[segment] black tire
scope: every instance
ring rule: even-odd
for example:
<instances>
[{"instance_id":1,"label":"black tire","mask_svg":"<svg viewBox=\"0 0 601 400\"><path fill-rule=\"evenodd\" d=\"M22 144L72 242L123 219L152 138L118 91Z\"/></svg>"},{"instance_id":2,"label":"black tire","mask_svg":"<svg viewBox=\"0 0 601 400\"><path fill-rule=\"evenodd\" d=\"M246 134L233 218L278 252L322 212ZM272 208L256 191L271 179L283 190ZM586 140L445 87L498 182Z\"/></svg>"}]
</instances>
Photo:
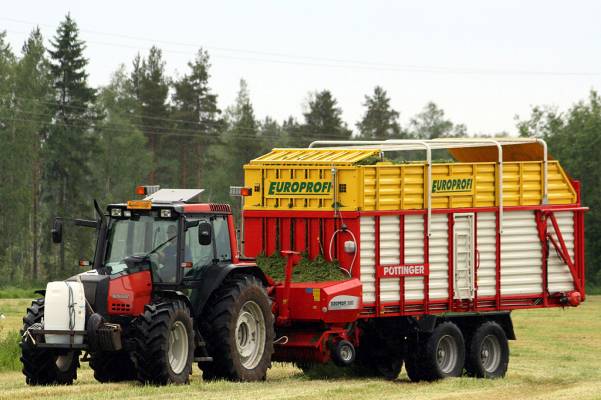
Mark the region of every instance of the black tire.
<instances>
[{"instance_id":1,"label":"black tire","mask_svg":"<svg viewBox=\"0 0 601 400\"><path fill-rule=\"evenodd\" d=\"M235 381L258 381L265 380L267 371L271 366L271 357L273 353L274 329L274 319L271 308L271 303L262 284L254 277L246 275L237 275L228 279L213 293L204 309L202 317L202 333L207 342L208 353L213 357L213 362L199 365L203 371L203 380L224 379ZM246 315L253 315L258 333L251 337L259 337L259 343L251 347L251 351L254 355L246 358L238 351L238 344L245 348L248 342L240 332L253 329L252 324L244 323ZM261 316L264 329L260 330Z\"/></svg>"},{"instance_id":2,"label":"black tire","mask_svg":"<svg viewBox=\"0 0 601 400\"><path fill-rule=\"evenodd\" d=\"M340 367L347 367L351 365L355 361L356 355L356 351L353 345L349 341L345 340L340 340L333 346L332 351L332 359L335 364Z\"/></svg>"},{"instance_id":3,"label":"black tire","mask_svg":"<svg viewBox=\"0 0 601 400\"><path fill-rule=\"evenodd\" d=\"M381 339L377 333L370 330L366 330L361 338L359 347L356 350L356 356L354 364L351 367L355 376L364 377L382 377L387 380L391 381L397 379L402 369L403 363L403 355L397 354L388 347L385 341Z\"/></svg>"},{"instance_id":4,"label":"black tire","mask_svg":"<svg viewBox=\"0 0 601 400\"><path fill-rule=\"evenodd\" d=\"M41 348L34 346L30 339L25 335L20 344L21 350L21 355L20 359L23 365L22 371L26 378L27 385L71 385L77 378L77 370L80 364L79 359L80 351L57 350L53 349ZM27 309L27 313L23 320L24 325L21 331L21 336L33 324L41 322L44 314L44 298L33 301L31 306Z\"/></svg>"},{"instance_id":5,"label":"black tire","mask_svg":"<svg viewBox=\"0 0 601 400\"><path fill-rule=\"evenodd\" d=\"M500 378L504 377L507 371L509 360L509 347L507 338L505 332L501 326L495 322L489 321L481 324L471 336L466 344L467 355L466 356L466 371L469 376L481 378Z\"/></svg>"},{"instance_id":6,"label":"black tire","mask_svg":"<svg viewBox=\"0 0 601 400\"><path fill-rule=\"evenodd\" d=\"M125 351L111 352L106 352L98 351L90 355L89 365L94 372L94 376L97 381L103 383L129 381L137 379L136 368L129 354Z\"/></svg>"},{"instance_id":7,"label":"black tire","mask_svg":"<svg viewBox=\"0 0 601 400\"><path fill-rule=\"evenodd\" d=\"M405 367L407 374L409 378L412 382L419 382L424 379L421 374L421 368L418 364L417 355L411 354L406 357L405 363ZM417 351L418 346L414 348L416 349L411 351Z\"/></svg>"},{"instance_id":8,"label":"black tire","mask_svg":"<svg viewBox=\"0 0 601 400\"><path fill-rule=\"evenodd\" d=\"M187 304L181 300L170 300L160 303L146 305L144 313L134 321L134 338L135 344L132 356L137 372L137 378L140 382L157 385L176 384L184 384L189 382L194 354L194 339L193 324ZM175 341L183 346L178 358L182 361L174 367L170 361L169 352L172 347L177 345L171 343L172 335L174 335Z\"/></svg>"},{"instance_id":9,"label":"black tire","mask_svg":"<svg viewBox=\"0 0 601 400\"><path fill-rule=\"evenodd\" d=\"M443 322L435 328L432 334L420 338L414 348L409 350L409 354L406 358L406 367L407 373L410 379L415 382L424 380L427 381L433 381L450 377L458 377L462 374L465 362L465 345L462 333L454 323L450 322Z\"/></svg>"}]
</instances>

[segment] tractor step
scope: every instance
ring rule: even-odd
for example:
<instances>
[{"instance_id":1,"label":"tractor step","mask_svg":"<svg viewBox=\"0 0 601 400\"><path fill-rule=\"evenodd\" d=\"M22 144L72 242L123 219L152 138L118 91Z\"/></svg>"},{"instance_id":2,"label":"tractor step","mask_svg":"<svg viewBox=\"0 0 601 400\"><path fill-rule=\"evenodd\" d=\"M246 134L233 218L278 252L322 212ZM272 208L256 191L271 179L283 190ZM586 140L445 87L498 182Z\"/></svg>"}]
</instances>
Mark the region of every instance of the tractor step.
<instances>
[{"instance_id":1,"label":"tractor step","mask_svg":"<svg viewBox=\"0 0 601 400\"><path fill-rule=\"evenodd\" d=\"M213 357L195 357L194 360L194 362L211 362L213 361Z\"/></svg>"}]
</instances>

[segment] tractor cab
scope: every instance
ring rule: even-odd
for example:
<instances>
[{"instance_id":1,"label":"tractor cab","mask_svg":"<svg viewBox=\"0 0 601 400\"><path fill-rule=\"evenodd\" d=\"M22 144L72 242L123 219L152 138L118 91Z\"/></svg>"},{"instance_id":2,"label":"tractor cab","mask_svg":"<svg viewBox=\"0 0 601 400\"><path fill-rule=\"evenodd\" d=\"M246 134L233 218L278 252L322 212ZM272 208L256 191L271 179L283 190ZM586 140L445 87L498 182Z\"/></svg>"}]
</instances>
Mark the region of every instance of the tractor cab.
<instances>
[{"instance_id":1,"label":"tractor cab","mask_svg":"<svg viewBox=\"0 0 601 400\"><path fill-rule=\"evenodd\" d=\"M155 187L140 186L135 193L145 195L144 200L131 200L126 203L112 204L107 207L106 233L103 242L97 249L97 259L94 265L99 272L114 277L122 276L141 271L151 271L153 285L176 285L199 277L203 268L214 263L232 262L236 253L235 238L230 235L234 230L230 228L231 218L231 208L227 205L222 205L191 203L190 200L201 193L202 189L159 189Z\"/></svg>"},{"instance_id":2,"label":"tractor cab","mask_svg":"<svg viewBox=\"0 0 601 400\"><path fill-rule=\"evenodd\" d=\"M235 239L230 237L229 220L231 213L229 206L218 206L207 204L195 204L188 202L200 194L203 190L189 189L162 189L151 192L149 187L139 187L136 192L147 196L142 200L131 200L123 204L113 204L108 206L107 232L103 262L96 265L101 273L116 277L142 271L150 271L153 285L163 286L176 285L182 282L198 279L204 267L217 263L232 261L232 243Z\"/></svg>"}]
</instances>

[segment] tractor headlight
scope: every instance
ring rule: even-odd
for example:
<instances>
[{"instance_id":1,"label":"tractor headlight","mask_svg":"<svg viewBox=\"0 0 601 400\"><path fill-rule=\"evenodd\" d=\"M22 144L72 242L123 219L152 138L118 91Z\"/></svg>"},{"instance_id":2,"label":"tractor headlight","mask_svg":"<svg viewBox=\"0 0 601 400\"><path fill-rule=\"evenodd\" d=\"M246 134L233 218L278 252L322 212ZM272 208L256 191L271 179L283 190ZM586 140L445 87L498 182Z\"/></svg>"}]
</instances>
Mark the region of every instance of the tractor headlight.
<instances>
[{"instance_id":1,"label":"tractor headlight","mask_svg":"<svg viewBox=\"0 0 601 400\"><path fill-rule=\"evenodd\" d=\"M161 217L164 218L171 218L172 214L171 209L161 209L160 214Z\"/></svg>"},{"instance_id":2,"label":"tractor headlight","mask_svg":"<svg viewBox=\"0 0 601 400\"><path fill-rule=\"evenodd\" d=\"M112 209L111 210L111 217L121 217L122 215L122 209L118 208L114 208Z\"/></svg>"},{"instance_id":3,"label":"tractor headlight","mask_svg":"<svg viewBox=\"0 0 601 400\"><path fill-rule=\"evenodd\" d=\"M130 218L131 216L131 211L129 210L124 210L123 214L124 216L125 217Z\"/></svg>"}]
</instances>

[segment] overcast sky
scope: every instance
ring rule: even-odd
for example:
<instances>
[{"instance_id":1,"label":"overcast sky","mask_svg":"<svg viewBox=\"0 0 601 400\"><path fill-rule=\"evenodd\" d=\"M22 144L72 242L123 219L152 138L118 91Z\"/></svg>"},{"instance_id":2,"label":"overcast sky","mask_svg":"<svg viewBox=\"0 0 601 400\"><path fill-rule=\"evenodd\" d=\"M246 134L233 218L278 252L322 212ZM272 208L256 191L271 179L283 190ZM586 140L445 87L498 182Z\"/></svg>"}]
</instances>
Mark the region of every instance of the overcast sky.
<instances>
[{"instance_id":1,"label":"overcast sky","mask_svg":"<svg viewBox=\"0 0 601 400\"><path fill-rule=\"evenodd\" d=\"M247 80L256 114L260 119L268 115L281 120L292 114L300 119L308 91L330 89L339 102L345 119L352 128L363 113L364 95L372 92L375 85L384 86L391 98L393 107L400 112L403 126L429 101L437 103L454 122L466 124L470 133L515 132L515 115L526 117L532 105L549 104L562 109L587 96L590 89L601 89L601 2L597 1L347 1L151 1L4 1L0 15L0 30L6 30L10 43L19 51L29 32L37 23L48 40L66 13L70 12L80 27L82 39L86 41L91 85L105 85L120 63L130 64L137 51L145 53L153 43L163 49L168 73L186 73L186 64L201 45L208 50L213 64L210 84L219 97L220 106L224 108L234 101L240 77Z\"/></svg>"}]
</instances>

